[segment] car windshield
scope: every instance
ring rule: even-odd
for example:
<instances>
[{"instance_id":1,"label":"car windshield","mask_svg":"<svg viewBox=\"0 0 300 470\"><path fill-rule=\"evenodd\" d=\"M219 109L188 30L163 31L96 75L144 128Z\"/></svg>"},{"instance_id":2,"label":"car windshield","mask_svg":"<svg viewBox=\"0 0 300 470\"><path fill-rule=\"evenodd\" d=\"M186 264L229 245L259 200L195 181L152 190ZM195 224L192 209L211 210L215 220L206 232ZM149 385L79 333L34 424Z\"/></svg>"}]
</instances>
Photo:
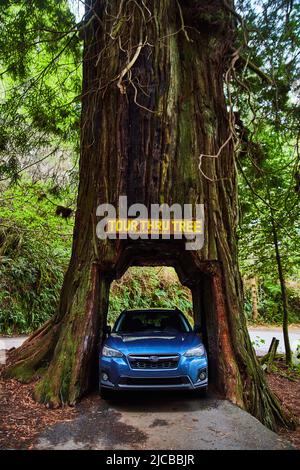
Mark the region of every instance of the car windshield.
<instances>
[{"instance_id":1,"label":"car windshield","mask_svg":"<svg viewBox=\"0 0 300 470\"><path fill-rule=\"evenodd\" d=\"M123 313L117 322L114 331L121 333L142 332L147 331L164 332L168 331L185 332L189 332L191 329L188 323L182 314L175 312L148 311L148 312L141 311L139 312L127 312Z\"/></svg>"}]
</instances>

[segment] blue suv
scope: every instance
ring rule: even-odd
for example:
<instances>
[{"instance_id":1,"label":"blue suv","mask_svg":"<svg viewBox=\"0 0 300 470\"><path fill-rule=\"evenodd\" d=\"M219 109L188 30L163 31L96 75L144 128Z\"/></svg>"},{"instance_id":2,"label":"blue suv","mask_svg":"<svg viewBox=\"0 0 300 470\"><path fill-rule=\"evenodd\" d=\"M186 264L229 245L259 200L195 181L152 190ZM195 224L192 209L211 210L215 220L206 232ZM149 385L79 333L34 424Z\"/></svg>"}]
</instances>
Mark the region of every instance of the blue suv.
<instances>
[{"instance_id":1,"label":"blue suv","mask_svg":"<svg viewBox=\"0 0 300 470\"><path fill-rule=\"evenodd\" d=\"M123 311L117 320L112 330L107 326L106 331L106 338L103 345L100 357L100 394L105 399L109 398L112 391L131 390L151 390L155 389L180 390L196 390L201 395L205 395L208 383L208 367L206 350L201 340L199 327L192 328L183 313L177 309L137 309Z\"/></svg>"}]
</instances>

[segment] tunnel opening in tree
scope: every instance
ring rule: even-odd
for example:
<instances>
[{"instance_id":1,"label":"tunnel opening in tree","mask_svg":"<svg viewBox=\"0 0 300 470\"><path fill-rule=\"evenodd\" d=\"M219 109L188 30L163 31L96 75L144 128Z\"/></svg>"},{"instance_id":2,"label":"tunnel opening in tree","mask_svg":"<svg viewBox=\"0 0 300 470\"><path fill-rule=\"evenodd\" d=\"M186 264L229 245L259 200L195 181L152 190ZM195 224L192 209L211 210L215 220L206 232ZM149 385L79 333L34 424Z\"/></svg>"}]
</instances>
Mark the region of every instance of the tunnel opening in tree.
<instances>
[{"instance_id":1,"label":"tunnel opening in tree","mask_svg":"<svg viewBox=\"0 0 300 470\"><path fill-rule=\"evenodd\" d=\"M209 371L209 381L211 388L225 397L232 398L229 384L233 385L234 381L230 355L234 353L227 339L229 335L228 326L226 322L226 307L224 301L222 289L222 273L219 262L213 261L208 261L197 263L193 253L184 251L183 242L170 241L166 243L156 241L146 243L129 243L126 247L116 266L114 273L115 279L121 279L131 266L142 267L156 266L171 267L175 270L179 283L190 291L192 303L192 324L200 326L202 339L208 353ZM109 302L108 309L104 316L104 325L111 319L107 315L109 309ZM146 306L154 308L158 305L150 304ZM130 307L137 308L133 301Z\"/></svg>"},{"instance_id":2,"label":"tunnel opening in tree","mask_svg":"<svg viewBox=\"0 0 300 470\"><path fill-rule=\"evenodd\" d=\"M160 265L161 266L144 266L142 267L132 266L128 268L121 278L113 281L110 288L109 305L107 320L108 325L112 327L117 318L122 311L128 309L143 309L156 308L171 309L176 307L184 312L192 326L194 325L192 295L190 289L182 285L176 272L173 267Z\"/></svg>"}]
</instances>

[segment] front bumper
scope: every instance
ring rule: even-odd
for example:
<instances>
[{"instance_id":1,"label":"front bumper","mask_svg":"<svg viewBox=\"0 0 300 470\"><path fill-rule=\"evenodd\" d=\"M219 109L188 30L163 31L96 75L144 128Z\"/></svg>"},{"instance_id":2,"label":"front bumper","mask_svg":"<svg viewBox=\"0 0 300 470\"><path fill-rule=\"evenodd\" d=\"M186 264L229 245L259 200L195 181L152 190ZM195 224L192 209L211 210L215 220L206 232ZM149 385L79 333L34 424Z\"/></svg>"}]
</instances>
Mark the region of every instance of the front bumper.
<instances>
[{"instance_id":1,"label":"front bumper","mask_svg":"<svg viewBox=\"0 0 300 470\"><path fill-rule=\"evenodd\" d=\"M147 369L133 369L125 356L121 358L112 358L102 356L100 359L100 386L106 388L113 390L151 390L155 389L162 390L190 390L206 388L208 384L207 363L207 357L196 358L192 358L181 356L177 367L173 369L157 369L153 370ZM206 378L203 380L199 380L199 373L204 370L206 371ZM108 375L108 380L103 380L103 373Z\"/></svg>"}]
</instances>

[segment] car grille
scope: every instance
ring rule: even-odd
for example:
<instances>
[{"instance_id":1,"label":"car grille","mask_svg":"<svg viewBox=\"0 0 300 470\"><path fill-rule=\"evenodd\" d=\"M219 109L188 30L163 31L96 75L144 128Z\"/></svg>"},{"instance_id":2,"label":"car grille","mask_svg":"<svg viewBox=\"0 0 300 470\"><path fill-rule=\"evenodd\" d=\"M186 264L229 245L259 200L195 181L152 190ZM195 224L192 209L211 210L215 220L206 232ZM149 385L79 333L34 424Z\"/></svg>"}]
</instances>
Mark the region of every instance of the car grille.
<instances>
[{"instance_id":1,"label":"car grille","mask_svg":"<svg viewBox=\"0 0 300 470\"><path fill-rule=\"evenodd\" d=\"M179 385L188 384L190 383L188 378L183 376L184 377L176 377L154 378L143 378L123 377L121 378L119 383L120 385L143 386L158 386Z\"/></svg>"},{"instance_id":2,"label":"car grille","mask_svg":"<svg viewBox=\"0 0 300 470\"><path fill-rule=\"evenodd\" d=\"M179 357L178 355L138 355L140 356L134 355L130 355L128 358L130 365L132 369L175 369L178 367Z\"/></svg>"}]
</instances>

